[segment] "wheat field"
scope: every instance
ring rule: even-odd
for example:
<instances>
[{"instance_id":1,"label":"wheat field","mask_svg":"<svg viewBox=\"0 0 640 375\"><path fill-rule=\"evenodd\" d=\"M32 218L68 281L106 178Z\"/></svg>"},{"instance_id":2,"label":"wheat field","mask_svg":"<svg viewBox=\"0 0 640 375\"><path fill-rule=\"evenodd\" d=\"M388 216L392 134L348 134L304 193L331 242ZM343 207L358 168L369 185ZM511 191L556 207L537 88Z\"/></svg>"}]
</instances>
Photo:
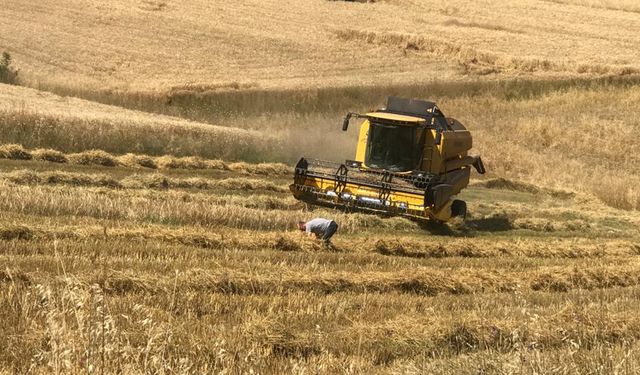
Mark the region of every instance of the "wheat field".
<instances>
[{"instance_id":1,"label":"wheat field","mask_svg":"<svg viewBox=\"0 0 640 375\"><path fill-rule=\"evenodd\" d=\"M640 374L640 181L637 107L640 103L639 48L640 6L630 0L417 1L413 0L339 1L320 0L227 2L194 0L39 1L6 0L0 7L0 51L10 52L19 85L0 84L0 374ZM340 128L345 111L365 112L383 106L387 94L428 99L469 128L489 173L475 176L460 196L468 203L468 218L441 225L312 207L295 200L289 192L294 163L302 156L338 161L353 158L358 124L343 133ZM296 231L296 222L320 216L335 219L340 227L330 249Z\"/></svg>"},{"instance_id":2,"label":"wheat field","mask_svg":"<svg viewBox=\"0 0 640 375\"><path fill-rule=\"evenodd\" d=\"M520 0L510 2L508 6L498 1L446 1L385 0L368 3L317 0L289 1L261 0L230 4L221 1L121 0L106 3L98 1L39 1L37 6L18 0L8 0L3 4L0 15L5 21L0 28L0 45L13 54L26 79L33 85L89 87L95 89L142 91L183 90L200 91L253 88L299 88L356 84L405 83L460 79L469 75L518 76L522 74L569 75L637 72L639 23L636 2L604 0L574 1Z\"/></svg>"},{"instance_id":3,"label":"wheat field","mask_svg":"<svg viewBox=\"0 0 640 375\"><path fill-rule=\"evenodd\" d=\"M422 227L408 220L307 209L286 193L291 171L271 164L271 173L251 164L210 167L184 164L162 169L133 165L74 164L71 157L67 163L32 159L0 159L0 270L1 323L0 366L7 372L52 373L251 373L533 373L636 372L640 367L637 344L640 235L640 213L607 207L581 194L499 179L476 180L463 195L470 204L470 218L446 227ZM331 250L294 231L295 220L319 216L334 217L342 226Z\"/></svg>"}]
</instances>

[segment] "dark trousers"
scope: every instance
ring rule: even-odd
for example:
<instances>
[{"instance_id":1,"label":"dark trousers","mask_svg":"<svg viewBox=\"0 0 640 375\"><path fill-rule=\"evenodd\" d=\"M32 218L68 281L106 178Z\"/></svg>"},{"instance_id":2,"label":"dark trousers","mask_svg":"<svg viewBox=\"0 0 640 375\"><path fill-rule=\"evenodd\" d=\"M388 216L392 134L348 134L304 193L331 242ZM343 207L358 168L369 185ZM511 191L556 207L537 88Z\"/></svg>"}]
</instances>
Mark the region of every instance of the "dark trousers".
<instances>
[{"instance_id":1,"label":"dark trousers","mask_svg":"<svg viewBox=\"0 0 640 375\"><path fill-rule=\"evenodd\" d=\"M336 232L338 228L338 226L336 222L332 220L327 229L323 235L322 240L326 242L328 242L331 238Z\"/></svg>"}]
</instances>

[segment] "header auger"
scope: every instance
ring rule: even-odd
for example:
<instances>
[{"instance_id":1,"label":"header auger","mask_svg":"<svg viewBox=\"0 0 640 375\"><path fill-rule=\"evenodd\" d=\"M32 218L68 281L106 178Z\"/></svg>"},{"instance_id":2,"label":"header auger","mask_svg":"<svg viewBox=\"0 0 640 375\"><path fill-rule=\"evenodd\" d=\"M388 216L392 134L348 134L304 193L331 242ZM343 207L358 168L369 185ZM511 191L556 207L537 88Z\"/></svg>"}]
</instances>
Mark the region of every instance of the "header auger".
<instances>
[{"instance_id":1,"label":"header auger","mask_svg":"<svg viewBox=\"0 0 640 375\"><path fill-rule=\"evenodd\" d=\"M455 199L455 195L468 185L472 166L480 175L486 172L480 156L469 156L468 152L472 146L472 138L470 132L454 118L446 118L433 102L393 97L388 97L387 107L364 115L348 112L344 120L343 128L346 132L352 117L364 119L360 127L355 159L339 163L303 158L296 164L294 182L290 187L295 198L312 204L358 211L441 221L446 221L453 217L466 215L466 202Z\"/></svg>"}]
</instances>

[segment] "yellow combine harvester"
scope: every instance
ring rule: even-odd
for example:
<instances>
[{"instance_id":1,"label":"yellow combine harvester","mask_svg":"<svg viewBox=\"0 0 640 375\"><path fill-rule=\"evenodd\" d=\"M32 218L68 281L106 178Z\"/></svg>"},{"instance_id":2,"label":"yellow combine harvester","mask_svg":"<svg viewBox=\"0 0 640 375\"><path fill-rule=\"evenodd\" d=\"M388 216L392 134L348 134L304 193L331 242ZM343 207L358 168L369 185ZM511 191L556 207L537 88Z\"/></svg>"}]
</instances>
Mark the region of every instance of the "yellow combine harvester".
<instances>
[{"instance_id":1,"label":"yellow combine harvester","mask_svg":"<svg viewBox=\"0 0 640 375\"><path fill-rule=\"evenodd\" d=\"M355 160L348 160L343 164L319 160L301 158L295 168L294 183L289 186L295 198L311 204L341 208L351 211L361 211L440 221L446 221L455 216L466 217L466 202L454 199L455 195L468 185L472 165L481 175L486 172L480 156L469 156L468 152L472 146L472 136L463 125L453 118L446 118L433 102L393 97L389 97L386 108L364 115L349 112L344 119L343 130L347 130L351 118L365 118L360 128Z\"/></svg>"}]
</instances>

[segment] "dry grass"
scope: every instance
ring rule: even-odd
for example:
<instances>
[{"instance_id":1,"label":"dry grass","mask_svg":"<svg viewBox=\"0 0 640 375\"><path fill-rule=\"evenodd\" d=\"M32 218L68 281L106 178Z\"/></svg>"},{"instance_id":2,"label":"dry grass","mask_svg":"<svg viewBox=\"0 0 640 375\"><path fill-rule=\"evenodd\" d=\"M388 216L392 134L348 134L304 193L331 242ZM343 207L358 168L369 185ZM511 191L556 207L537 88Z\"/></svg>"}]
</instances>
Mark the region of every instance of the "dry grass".
<instances>
[{"instance_id":1,"label":"dry grass","mask_svg":"<svg viewBox=\"0 0 640 375\"><path fill-rule=\"evenodd\" d=\"M57 185L61 184L75 186L125 188L146 189L188 189L211 190L215 189L222 190L245 190L249 191L258 190L277 192L288 192L287 187L277 185L270 181L256 179L238 178L212 179L195 177L185 178L175 178L160 174L152 174L130 175L120 180L105 174L88 174L82 173L49 171L40 173L27 170L16 170L9 173L0 173L0 179L23 185Z\"/></svg>"},{"instance_id":2,"label":"dry grass","mask_svg":"<svg viewBox=\"0 0 640 375\"><path fill-rule=\"evenodd\" d=\"M24 149L21 145L13 144L8 144L0 146L0 158L12 159L17 160L28 160L32 159L32 155Z\"/></svg>"},{"instance_id":3,"label":"dry grass","mask_svg":"<svg viewBox=\"0 0 640 375\"><path fill-rule=\"evenodd\" d=\"M484 156L491 176L527 182L536 186L558 190L567 188L590 194L614 207L633 209L640 207L636 166L639 161L635 151L634 135L637 125L632 109L639 96L639 91L632 81L600 82L575 86L531 86L486 86L491 90L483 96L473 91L471 96L461 96L454 87L449 97L443 88L440 105L446 113L463 121L473 132L478 153ZM242 159L255 161L282 160L293 162L302 155L337 160L352 158L355 126L345 135L339 129L340 114L301 114L291 113L229 120L230 124L272 134L270 138L257 140L260 136L256 133L256 143L247 148L245 137L223 140L216 136L215 143L224 142L223 153L203 141L208 138L190 131L174 133L185 135L176 142L171 129L164 128L161 135L145 130L143 135L134 131L120 132L112 140L110 131L94 138L79 135L85 131L93 134L94 128L86 123L70 126L67 122L52 124L30 117L19 107L14 107L16 117L3 123L7 131L1 134L5 142L24 142L25 146L82 151L93 148L115 153L131 153L126 149L140 150L138 159L112 156L113 162L106 157L99 159L109 164L123 163L127 165L153 164L144 154L156 155L175 150L177 157L154 158L158 168L239 168L254 174L278 173L288 169L283 165L270 164L246 166L214 160L222 155L236 155ZM189 140L189 145L177 149L168 145L155 147L158 137L174 144ZM317 139L332 138L329 146ZM47 101L54 108L61 105L51 99ZM179 157L186 150L191 150L191 156ZM365 104L355 105L354 109L366 109ZM292 145L289 149L279 148L284 144ZM553 111L541 111L540 108L553 108ZM86 162L91 162L91 157L81 157ZM23 150L25 157L32 151ZM83 143L77 144L76 139L83 139ZM415 90L416 96L425 94ZM139 145L146 140L151 143Z\"/></svg>"},{"instance_id":4,"label":"dry grass","mask_svg":"<svg viewBox=\"0 0 640 375\"><path fill-rule=\"evenodd\" d=\"M80 153L70 154L68 158L71 163L83 165L97 165L109 167L113 167L119 164L113 156L108 153L101 150L90 150Z\"/></svg>"},{"instance_id":5,"label":"dry grass","mask_svg":"<svg viewBox=\"0 0 640 375\"><path fill-rule=\"evenodd\" d=\"M245 174L252 174L272 176L287 175L292 173L292 167L281 163L260 163L256 164L244 162L237 162L227 163L218 159L204 159L200 157L178 157L167 155L156 157L129 153L119 156L115 156L101 150L90 150L78 153L67 154L51 149L43 149L29 150L17 144L0 145L0 159L19 160L34 160L81 165L111 167L123 166L131 168L166 169L179 169L196 170L200 169L213 170L229 170Z\"/></svg>"},{"instance_id":6,"label":"dry grass","mask_svg":"<svg viewBox=\"0 0 640 375\"><path fill-rule=\"evenodd\" d=\"M630 103L638 102L640 91L636 88L622 89L605 87L598 90L580 90L572 89L549 94L539 98L523 100L495 100L491 98L471 100L467 98L444 100L440 107L447 113L456 112L455 117L467 124L480 120L481 125L474 126L474 143L487 161L490 176L507 177L528 182L536 186L544 186L561 190L567 188L592 194L607 204L624 209L638 209L640 205L638 186L640 182L635 166L639 161L634 134L638 128L638 124L631 112ZM542 112L540 108L553 108ZM594 108L607 108L595 112Z\"/></svg>"},{"instance_id":7,"label":"dry grass","mask_svg":"<svg viewBox=\"0 0 640 375\"><path fill-rule=\"evenodd\" d=\"M497 2L384 0L364 3L345 1L178 2L165 1L61 2L43 1L37 5L11 0L0 9L0 48L11 52L24 84L58 92L61 96L22 87L0 87L0 373L227 373L538 374L639 373L640 211L636 108L640 99L637 30L640 26L636 4L623 0L566 0ZM286 187L291 178L289 165L302 155L334 160L352 158L357 126L342 134L339 129L343 110L365 111L382 105L386 94L435 99L444 112L468 125L490 173L460 194L469 204L469 218L444 226L308 207L292 198ZM330 248L303 236L293 227L297 221L320 216L334 218L341 226ZM74 95L117 106L66 97Z\"/></svg>"},{"instance_id":8,"label":"dry grass","mask_svg":"<svg viewBox=\"0 0 640 375\"><path fill-rule=\"evenodd\" d=\"M116 159L120 165L124 165L130 167L140 167L152 169L158 169L158 164L155 158L145 155L138 155L130 153L121 156Z\"/></svg>"},{"instance_id":9,"label":"dry grass","mask_svg":"<svg viewBox=\"0 0 640 375\"><path fill-rule=\"evenodd\" d=\"M107 6L95 1L88 3L71 2L61 5L51 0L40 2L38 7L25 6L19 1L8 1L0 14L7 21L0 30L3 39L0 45L11 53L23 79L33 85L75 89L88 88L86 95L97 89L113 92L172 92L177 94L204 95L211 92L319 86L341 86L357 84L429 82L438 79L467 79L466 74L488 74L482 56L491 56L492 74L507 77L554 72L560 75L593 74L639 69L636 34L640 25L635 12L638 7L630 0L514 1L507 7L500 3L487 2L481 6L470 0L458 0L447 2L398 0L367 3L336 1L311 1L283 2L272 0L231 5L201 0L179 5L163 1L130 3L123 0L113 1ZM336 31L368 35L366 39L388 40L383 44L363 45L362 39L336 37ZM430 40L434 48L417 48L396 35L419 41ZM347 19L358 19L365 13L377 21L345 23ZM27 31L34 36L29 42L19 37ZM465 50L462 70L456 57ZM305 28L300 27L300 20L305 20ZM251 54L237 54L250 49Z\"/></svg>"},{"instance_id":10,"label":"dry grass","mask_svg":"<svg viewBox=\"0 0 640 375\"><path fill-rule=\"evenodd\" d=\"M65 154L59 151L51 149L37 149L30 152L35 160L38 160L59 163L67 163L69 160Z\"/></svg>"},{"instance_id":11,"label":"dry grass","mask_svg":"<svg viewBox=\"0 0 640 375\"><path fill-rule=\"evenodd\" d=\"M292 167L281 163L267 163L251 164L243 162L239 162L237 163L231 163L227 166L230 170L243 173L252 174L257 174L271 176L284 175L292 173Z\"/></svg>"},{"instance_id":12,"label":"dry grass","mask_svg":"<svg viewBox=\"0 0 640 375\"><path fill-rule=\"evenodd\" d=\"M483 154L491 176L524 181L536 186L554 189L569 189L591 194L614 207L637 209L640 205L636 169L638 158L635 151L634 136L637 126L632 109L639 96L639 91L632 81L605 81L564 86L508 85L504 87L489 85L484 96L474 90L471 96L464 96L453 87L449 97L443 87L440 105L446 113L463 121L473 132L478 153ZM239 168L259 174L283 172L286 166L269 164L244 167L240 164L222 163L213 159L226 156L254 161L282 161L293 162L302 155L337 160L352 158L356 126L346 134L339 131L340 114L313 113L309 114L286 113L271 116L251 117L229 120L230 124L245 128L260 129L262 133L255 133L254 145L245 137L222 139L211 134L213 144L223 143L222 151L211 146L206 135L190 131L173 131L169 125L151 131L152 127L124 132L117 129L117 136L110 137L116 129L104 131L94 138L79 134L94 133L92 122L75 125L74 121L50 124L47 119L34 118L18 106L9 112L16 116L4 122L5 131L0 138L7 143L20 142L29 147L45 147L60 150L84 151L95 148L116 154L134 151L142 158L139 163L130 157L113 157L113 163L105 158L101 159L110 164L123 163L127 165L153 164L144 155L161 155L174 150L176 157L155 158L155 164L162 168ZM45 106L61 106L49 94ZM369 104L353 104L355 110L365 110ZM158 147L155 143L164 138L167 144ZM16 97L29 91L11 91ZM316 140L332 138L330 145ZM170 144L189 142L175 149ZM191 149L190 155L201 155L179 157ZM413 94L420 96L427 95L417 90ZM553 108L553 111L541 111L540 108ZM258 134L271 133L264 139ZM280 147L284 144L292 145L287 149Z\"/></svg>"},{"instance_id":13,"label":"dry grass","mask_svg":"<svg viewBox=\"0 0 640 375\"><path fill-rule=\"evenodd\" d=\"M187 189L148 189L156 174L122 175L140 170L92 166L102 174L87 173L87 166L71 166L78 171L21 171L4 174L0 186L0 329L7 339L0 341L0 366L21 373L79 372L176 373L210 372L305 373L311 371L385 373L469 373L468 366L499 373L515 367L519 373L547 372L560 366L573 369L620 368L632 374L639 365L635 359L640 321L636 319L640 238L638 214L583 203L580 195L553 196L554 192L504 180L476 182L468 194L486 196L485 203L470 198L469 226L451 226L449 236L437 235L439 228L423 228L410 221L320 210L308 212L285 191L264 191L264 187L280 183L273 175L257 181L244 178L242 169L220 170L228 179L208 180L199 174L207 170L184 169L166 178L170 186L184 184ZM329 215L341 225L332 248L326 248L292 229L297 219ZM556 226L581 219L590 227L566 228L551 233L542 228L517 229L522 217L543 219ZM496 214L502 214L513 226L505 231L488 231ZM96 186L79 181L117 180L119 185ZM4 167L31 165L35 162L3 161ZM192 190L205 182L217 188L212 190ZM57 168L64 164L41 164Z\"/></svg>"},{"instance_id":14,"label":"dry grass","mask_svg":"<svg viewBox=\"0 0 640 375\"><path fill-rule=\"evenodd\" d=\"M29 148L50 148L67 153L98 149L115 154L138 153L138 154L188 156L197 155L208 158L238 159L256 161L266 156L274 157L280 153L280 142L275 137L252 131L193 122L173 117L154 115L142 112L125 110L121 108L99 104L72 98L65 98L30 89L0 84L0 143L18 143Z\"/></svg>"},{"instance_id":15,"label":"dry grass","mask_svg":"<svg viewBox=\"0 0 640 375\"><path fill-rule=\"evenodd\" d=\"M164 225L148 225L133 217L105 220L84 218L76 212L68 225L52 225L62 216L29 208L22 217L14 207L3 206L2 213L29 225L0 224L3 269L0 280L3 332L7 333L0 360L4 367L22 371L30 365L33 372L104 370L143 373L151 371L177 372L178 365L190 372L238 370L270 373L305 371L321 368L327 371L467 373L468 365L500 374L513 367L521 373L546 372L561 367L589 370L593 366L622 369L622 373L633 373L639 364L634 359L640 324L636 317L637 265L629 261L639 252L636 242L605 239L477 238L432 237L428 242L417 228L407 232L410 238L367 231L360 236L341 233L332 252L293 233L213 230L192 226L178 228ZM87 190L78 190L75 195L90 198ZM279 213L267 210L267 217L273 219ZM196 193L189 199L205 199ZM36 261L39 271L30 271ZM23 193L37 194L38 188Z\"/></svg>"},{"instance_id":16,"label":"dry grass","mask_svg":"<svg viewBox=\"0 0 640 375\"><path fill-rule=\"evenodd\" d=\"M581 6L590 8L610 10L627 12L636 13L640 13L640 7L635 1L631 0L544 0L546 1L561 4Z\"/></svg>"}]
</instances>

